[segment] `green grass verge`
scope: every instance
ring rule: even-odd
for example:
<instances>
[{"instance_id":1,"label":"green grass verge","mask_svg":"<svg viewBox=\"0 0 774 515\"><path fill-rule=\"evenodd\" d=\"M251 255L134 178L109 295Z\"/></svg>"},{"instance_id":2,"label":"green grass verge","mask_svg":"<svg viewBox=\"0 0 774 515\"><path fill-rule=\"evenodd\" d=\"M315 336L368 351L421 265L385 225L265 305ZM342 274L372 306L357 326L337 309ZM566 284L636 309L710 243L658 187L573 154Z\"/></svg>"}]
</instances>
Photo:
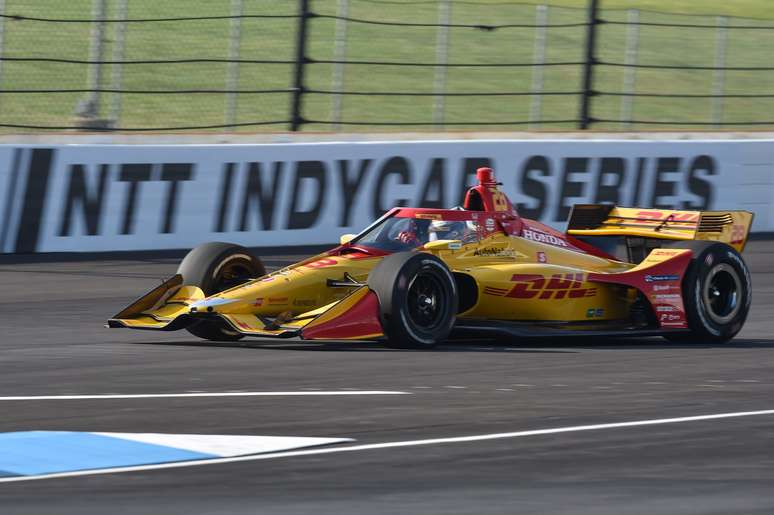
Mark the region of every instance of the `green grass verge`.
<instances>
[{"instance_id":1,"label":"green grass verge","mask_svg":"<svg viewBox=\"0 0 774 515\"><path fill-rule=\"evenodd\" d=\"M636 93L712 94L717 73L681 69L686 66L714 66L717 31L708 29L643 26L639 32L639 63L675 65L671 70L637 69ZM87 96L81 93L15 94L7 91L17 89L86 88L88 81L88 65L5 61L0 72L0 123L54 126L72 126L77 104ZM205 58L222 59L228 57L230 20L130 23L127 27L125 60ZM100 99L104 118L120 106L120 127L168 127L224 124L227 99L225 94L123 95L103 94ZM774 3L769 0L738 0L734 1L602 0L604 20L626 21L628 8L641 8L640 21L716 25L717 15L741 17L728 19L735 26L774 25ZM740 123L774 121L774 99L634 98L633 119L676 122L666 128L696 128L686 122L711 122L714 110L722 109L722 121ZM431 27L398 27L348 23L347 28L346 59L363 60L436 62L436 29ZM52 23L4 19L4 57L47 57L88 59L91 25L84 23ZM449 32L449 63L531 63L534 55L535 28L506 28L493 31L453 27ZM549 4L549 22L554 24L584 22L586 0L524 1L518 5L504 0L452 2L451 23L491 25L535 23L536 4ZM122 88L136 90L225 89L228 70L226 63L131 65L122 66ZM483 122L511 122L529 120L533 96L453 97L443 99L443 120L455 129L492 129ZM342 120L360 122L433 122L437 99L432 96L342 96ZM348 65L343 68L345 91L434 93L436 68ZM447 92L530 92L536 69L531 67L447 68L444 87ZM294 55L296 19L243 19L240 58L291 60ZM437 23L437 3L430 1L349 0L349 17L394 22ZM771 66L774 31L734 29L727 32L726 65L742 67ZM129 0L129 17L226 16L232 11L229 0ZM593 116L614 121L594 125L600 129L620 129L624 68L601 66L596 68L595 88L608 94L594 98ZM90 18L92 0L6 0L6 14L64 18ZM266 95L239 94L236 123L289 119L290 96L286 92ZM292 65L243 64L239 66L238 89L284 89L292 86ZM547 29L547 61L582 61L585 27ZM727 71L722 78L725 94L774 94L774 71ZM334 59L336 20L313 19L310 26L309 55L315 59ZM602 61L624 62L627 26L607 23L599 31L599 56ZM554 66L543 68L544 92L571 92L580 91L581 66ZM540 116L547 121L578 118L578 96L543 96ZM303 115L310 120L331 121L333 97L325 94L306 94ZM245 0L245 14L296 14L296 1ZM332 90L333 64L309 64L306 68L309 89ZM336 14L337 0L312 0L313 10L321 14ZM113 57L116 24L109 24L105 59ZM344 130L403 130L407 127L363 126L344 126ZM574 129L573 123L532 125L531 128ZM308 124L304 130L325 131L335 129L331 124ZM104 85L110 88L116 69L106 65ZM287 130L283 125L239 129L245 131ZM508 125L499 129L528 128L524 125ZM115 0L111 0L111 17L115 15ZM634 124L633 129L656 127Z\"/></svg>"}]
</instances>

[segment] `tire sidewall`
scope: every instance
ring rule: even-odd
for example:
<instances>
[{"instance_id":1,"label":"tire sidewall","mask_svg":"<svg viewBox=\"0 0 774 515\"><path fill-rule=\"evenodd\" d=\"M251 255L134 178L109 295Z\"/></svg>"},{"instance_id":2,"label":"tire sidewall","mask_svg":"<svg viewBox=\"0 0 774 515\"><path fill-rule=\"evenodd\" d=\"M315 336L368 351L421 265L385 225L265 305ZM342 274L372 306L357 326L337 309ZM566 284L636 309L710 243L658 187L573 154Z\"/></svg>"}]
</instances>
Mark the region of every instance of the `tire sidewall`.
<instances>
[{"instance_id":1,"label":"tire sidewall","mask_svg":"<svg viewBox=\"0 0 774 515\"><path fill-rule=\"evenodd\" d=\"M237 260L251 271L251 275L258 277L265 275L265 268L259 259L242 246L220 242L211 242L200 245L189 252L180 263L177 273L183 276L183 284L187 286L197 286L208 297L221 291L217 284L217 277L223 267ZM220 323L202 320L186 328L191 334L204 339L218 341L234 341L240 339L245 336L227 326L225 322Z\"/></svg>"},{"instance_id":2,"label":"tire sidewall","mask_svg":"<svg viewBox=\"0 0 774 515\"><path fill-rule=\"evenodd\" d=\"M438 257L425 253L408 252L394 254L385 258L381 264L374 269L369 277L369 285L379 298L381 323L389 345L398 347L429 348L446 339L453 328L458 303L456 282L448 268ZM408 308L408 294L413 281L419 276L429 274L436 278L440 286L443 303L440 323L428 331L418 326L411 318Z\"/></svg>"},{"instance_id":3,"label":"tire sidewall","mask_svg":"<svg viewBox=\"0 0 774 515\"><path fill-rule=\"evenodd\" d=\"M244 247L233 244L218 242L211 242L199 246L189 252L181 262L176 273L183 275L183 284L200 287L206 296L210 296L220 292L216 283L217 275L225 265L238 261L251 271L256 278L265 275L265 268L258 258L253 255Z\"/></svg>"},{"instance_id":4,"label":"tire sidewall","mask_svg":"<svg viewBox=\"0 0 774 515\"><path fill-rule=\"evenodd\" d=\"M683 288L685 299L685 307L689 325L692 333L697 337L713 341L726 341L731 339L741 330L747 317L752 301L751 276L749 270L739 254L734 248L722 243L716 243L694 249L694 256L690 268L683 281ZM739 301L741 305L739 310L731 320L725 323L719 323L711 318L704 301L703 290L712 270L720 264L725 264L731 267L739 277L741 289Z\"/></svg>"}]
</instances>

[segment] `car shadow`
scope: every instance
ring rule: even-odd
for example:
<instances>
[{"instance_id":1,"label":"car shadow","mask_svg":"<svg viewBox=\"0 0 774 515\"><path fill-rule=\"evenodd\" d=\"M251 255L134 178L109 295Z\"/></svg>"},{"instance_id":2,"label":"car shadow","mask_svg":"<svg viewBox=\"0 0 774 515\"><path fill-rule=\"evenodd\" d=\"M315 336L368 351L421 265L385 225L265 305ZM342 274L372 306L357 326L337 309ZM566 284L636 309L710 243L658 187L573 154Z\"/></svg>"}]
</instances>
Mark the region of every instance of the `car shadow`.
<instances>
[{"instance_id":1,"label":"car shadow","mask_svg":"<svg viewBox=\"0 0 774 515\"><path fill-rule=\"evenodd\" d=\"M474 352L481 353L485 352L508 353L578 353L574 350L543 348L530 348L523 346L504 345L492 340L458 340L446 342L431 349L410 349L388 348L377 342L349 341L314 341L292 340L242 340L234 342L218 342L201 340L199 341L175 341L133 342L132 345L175 346L198 347L237 348L278 351L333 352L385 352L389 353L402 352Z\"/></svg>"},{"instance_id":2,"label":"car shadow","mask_svg":"<svg viewBox=\"0 0 774 515\"><path fill-rule=\"evenodd\" d=\"M136 342L132 345L238 348L278 351L335 352L440 352L465 353L469 352L484 353L488 352L501 353L544 353L567 354L578 353L584 350L639 350L694 349L774 349L774 339L741 338L727 343L699 343L693 344L669 342L659 337L625 339L618 337L597 337L591 343L588 337L571 336L559 338L541 338L517 339L499 338L452 340L439 345L432 349L404 349L388 348L377 342L345 341L264 340L266 339L242 340L234 342L215 342L203 340L179 341L154 341Z\"/></svg>"}]
</instances>

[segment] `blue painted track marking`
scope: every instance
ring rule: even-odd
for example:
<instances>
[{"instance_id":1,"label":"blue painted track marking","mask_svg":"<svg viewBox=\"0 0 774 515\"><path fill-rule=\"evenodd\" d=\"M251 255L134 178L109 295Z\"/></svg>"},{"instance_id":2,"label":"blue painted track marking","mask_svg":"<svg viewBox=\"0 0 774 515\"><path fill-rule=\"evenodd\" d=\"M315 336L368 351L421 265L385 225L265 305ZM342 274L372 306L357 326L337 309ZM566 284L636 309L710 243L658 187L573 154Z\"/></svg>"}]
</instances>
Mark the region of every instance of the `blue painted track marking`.
<instances>
[{"instance_id":1,"label":"blue painted track marking","mask_svg":"<svg viewBox=\"0 0 774 515\"><path fill-rule=\"evenodd\" d=\"M44 431L26 431L0 434L0 471L0 475L37 475L80 470L206 459L218 457L213 455L158 445L144 443L88 433Z\"/></svg>"}]
</instances>

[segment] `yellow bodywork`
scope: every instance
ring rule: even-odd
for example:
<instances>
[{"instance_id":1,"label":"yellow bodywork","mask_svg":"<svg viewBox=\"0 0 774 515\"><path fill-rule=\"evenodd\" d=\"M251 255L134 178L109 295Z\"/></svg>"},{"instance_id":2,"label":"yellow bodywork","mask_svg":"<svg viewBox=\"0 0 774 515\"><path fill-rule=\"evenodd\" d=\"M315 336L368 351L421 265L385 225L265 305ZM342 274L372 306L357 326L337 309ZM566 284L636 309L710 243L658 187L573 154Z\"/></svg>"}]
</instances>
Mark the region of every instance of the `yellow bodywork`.
<instances>
[{"instance_id":1,"label":"yellow bodywork","mask_svg":"<svg viewBox=\"0 0 774 515\"><path fill-rule=\"evenodd\" d=\"M462 318L512 320L611 320L624 318L633 299L633 291L619 286L594 283L588 280L588 272L617 273L629 270L633 265L504 234L496 234L481 240L463 245L435 242L420 250L438 255L455 273L468 275L474 279L478 289L475 302L457 317ZM113 318L115 322L130 328L165 329L178 317L192 312L218 314L240 333L259 336L289 336L306 326L320 323L346 309L357 299L352 287L328 285L328 281L342 281L347 276L358 283L365 284L370 272L384 256L356 257L322 254L207 298L198 288L182 285L179 276L168 281Z\"/></svg>"}]
</instances>

